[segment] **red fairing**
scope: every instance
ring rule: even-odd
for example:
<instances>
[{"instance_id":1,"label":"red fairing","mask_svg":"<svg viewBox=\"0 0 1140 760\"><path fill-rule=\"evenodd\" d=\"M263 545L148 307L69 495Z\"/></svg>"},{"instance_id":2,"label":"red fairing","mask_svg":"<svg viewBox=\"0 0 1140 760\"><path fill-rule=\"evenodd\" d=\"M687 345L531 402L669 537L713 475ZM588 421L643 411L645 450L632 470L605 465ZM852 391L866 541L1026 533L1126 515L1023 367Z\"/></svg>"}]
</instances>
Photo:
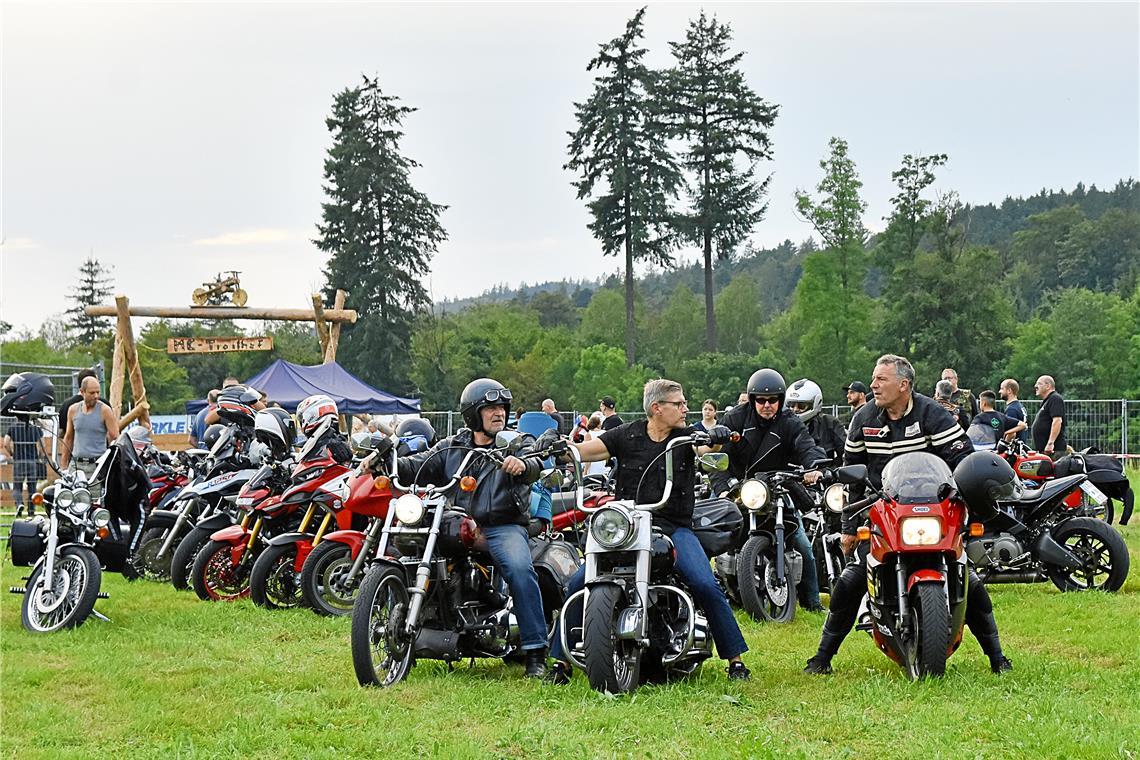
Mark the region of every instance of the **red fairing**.
<instances>
[{"instance_id":1,"label":"red fairing","mask_svg":"<svg viewBox=\"0 0 1140 760\"><path fill-rule=\"evenodd\" d=\"M349 479L349 498L346 506L352 513L370 517L386 517L392 493L390 488L375 489L375 480L371 473L366 472Z\"/></svg>"},{"instance_id":2,"label":"red fairing","mask_svg":"<svg viewBox=\"0 0 1140 760\"><path fill-rule=\"evenodd\" d=\"M945 500L939 503L906 505L897 504L881 498L870 510L871 523L881 535L874 532L871 538L871 551L876 560L883 561L891 554L920 553L938 553L945 552L957 556L962 548L961 530L965 523L965 506L956 500ZM941 519L942 537L940 542L933 545L913 546L902 544L900 523L904 518L917 517L933 517Z\"/></svg>"},{"instance_id":3,"label":"red fairing","mask_svg":"<svg viewBox=\"0 0 1140 760\"><path fill-rule=\"evenodd\" d=\"M329 533L325 536L323 540L328 542L341 543L349 546L352 559L355 559L359 553L364 543L365 535L363 531L349 530L340 530Z\"/></svg>"},{"instance_id":4,"label":"red fairing","mask_svg":"<svg viewBox=\"0 0 1140 760\"><path fill-rule=\"evenodd\" d=\"M212 541L227 542L235 545L239 544L244 545L248 542L250 531L240 525L232 525L214 532L210 537Z\"/></svg>"},{"instance_id":5,"label":"red fairing","mask_svg":"<svg viewBox=\"0 0 1140 760\"><path fill-rule=\"evenodd\" d=\"M930 569L920 569L912 574L908 580L907 585L908 594L915 584L921 582L936 582L940 584L945 582L945 575L938 571Z\"/></svg>"}]
</instances>

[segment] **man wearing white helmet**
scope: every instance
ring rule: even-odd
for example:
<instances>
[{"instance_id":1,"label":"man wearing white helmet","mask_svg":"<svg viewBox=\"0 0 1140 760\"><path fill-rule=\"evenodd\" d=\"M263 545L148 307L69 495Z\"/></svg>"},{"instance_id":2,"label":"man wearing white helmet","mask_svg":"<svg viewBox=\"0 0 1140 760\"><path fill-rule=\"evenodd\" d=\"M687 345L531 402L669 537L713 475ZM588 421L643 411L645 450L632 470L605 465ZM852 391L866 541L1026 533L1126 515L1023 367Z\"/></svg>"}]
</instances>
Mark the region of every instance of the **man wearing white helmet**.
<instances>
[{"instance_id":1,"label":"man wearing white helmet","mask_svg":"<svg viewBox=\"0 0 1140 760\"><path fill-rule=\"evenodd\" d=\"M836 417L822 412L822 392L817 383L805 378L795 382L787 389L785 406L797 415L807 428L817 445L822 448L827 456L837 461L841 458L846 437L846 433L842 424Z\"/></svg>"}]
</instances>

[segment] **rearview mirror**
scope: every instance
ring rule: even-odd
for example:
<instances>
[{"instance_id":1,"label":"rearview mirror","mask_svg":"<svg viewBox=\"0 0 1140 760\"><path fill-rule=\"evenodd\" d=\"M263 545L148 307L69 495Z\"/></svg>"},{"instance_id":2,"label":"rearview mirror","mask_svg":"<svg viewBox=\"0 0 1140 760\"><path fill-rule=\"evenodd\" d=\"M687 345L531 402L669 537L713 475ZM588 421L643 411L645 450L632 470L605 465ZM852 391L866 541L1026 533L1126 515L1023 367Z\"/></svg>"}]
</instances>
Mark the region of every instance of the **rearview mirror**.
<instances>
[{"instance_id":1,"label":"rearview mirror","mask_svg":"<svg viewBox=\"0 0 1140 760\"><path fill-rule=\"evenodd\" d=\"M707 472L723 472L727 470L729 465L729 459L728 454L719 452L710 452L701 455L698 459L699 465L701 469Z\"/></svg>"},{"instance_id":2,"label":"rearview mirror","mask_svg":"<svg viewBox=\"0 0 1140 760\"><path fill-rule=\"evenodd\" d=\"M858 465L851 465L843 467L837 469L836 473L839 482L845 484L855 484L864 482L867 478L867 469L865 465L860 464Z\"/></svg>"},{"instance_id":3,"label":"rearview mirror","mask_svg":"<svg viewBox=\"0 0 1140 760\"><path fill-rule=\"evenodd\" d=\"M350 440L354 453L361 455L368 453L375 448L372 439L372 434L365 432L360 432L352 435Z\"/></svg>"},{"instance_id":4,"label":"rearview mirror","mask_svg":"<svg viewBox=\"0 0 1140 760\"><path fill-rule=\"evenodd\" d=\"M543 470L540 477L541 484L545 487L552 490L556 490L561 488L565 481L565 476L561 469L551 469Z\"/></svg>"},{"instance_id":5,"label":"rearview mirror","mask_svg":"<svg viewBox=\"0 0 1140 760\"><path fill-rule=\"evenodd\" d=\"M503 430L498 433L495 438L495 444L496 448L504 449L509 447L520 435L519 431L509 430Z\"/></svg>"}]
</instances>

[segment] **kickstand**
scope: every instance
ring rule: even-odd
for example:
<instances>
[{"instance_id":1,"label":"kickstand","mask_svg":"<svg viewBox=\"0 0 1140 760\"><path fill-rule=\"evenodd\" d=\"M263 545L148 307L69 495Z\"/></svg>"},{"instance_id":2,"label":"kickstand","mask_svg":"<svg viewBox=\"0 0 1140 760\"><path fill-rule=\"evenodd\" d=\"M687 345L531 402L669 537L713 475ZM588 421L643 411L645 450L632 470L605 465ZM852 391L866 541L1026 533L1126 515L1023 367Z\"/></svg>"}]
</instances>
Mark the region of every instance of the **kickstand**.
<instances>
[{"instance_id":1,"label":"kickstand","mask_svg":"<svg viewBox=\"0 0 1140 760\"><path fill-rule=\"evenodd\" d=\"M110 623L112 620L98 611L93 609L91 613L95 618L101 621Z\"/></svg>"}]
</instances>

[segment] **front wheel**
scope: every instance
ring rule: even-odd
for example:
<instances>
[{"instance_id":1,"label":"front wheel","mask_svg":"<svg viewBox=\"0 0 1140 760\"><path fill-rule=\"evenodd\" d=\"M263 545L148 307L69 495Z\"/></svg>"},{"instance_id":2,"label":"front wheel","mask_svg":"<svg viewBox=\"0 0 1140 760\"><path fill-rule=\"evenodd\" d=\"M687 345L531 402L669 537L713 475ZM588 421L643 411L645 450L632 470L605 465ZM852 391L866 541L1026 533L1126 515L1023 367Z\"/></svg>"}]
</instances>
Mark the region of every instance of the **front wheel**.
<instances>
[{"instance_id":1,"label":"front wheel","mask_svg":"<svg viewBox=\"0 0 1140 760\"><path fill-rule=\"evenodd\" d=\"M300 606L303 601L299 574L294 567L298 551L296 542L267 547L254 563L250 577L250 598L256 605L270 609L284 609Z\"/></svg>"},{"instance_id":2,"label":"front wheel","mask_svg":"<svg viewBox=\"0 0 1140 760\"><path fill-rule=\"evenodd\" d=\"M211 532L195 527L188 532L178 543L170 558L170 576L172 585L179 590L185 590L190 588L190 579L195 558L201 549L210 539Z\"/></svg>"},{"instance_id":3,"label":"front wheel","mask_svg":"<svg viewBox=\"0 0 1140 760\"><path fill-rule=\"evenodd\" d=\"M353 606L351 622L351 648L354 667L358 682L363 686L391 687L406 677L413 663L415 634L406 630L409 597L406 579L396 569L382 565L375 565L367 571Z\"/></svg>"},{"instance_id":4,"label":"front wheel","mask_svg":"<svg viewBox=\"0 0 1140 760\"><path fill-rule=\"evenodd\" d=\"M1118 591L1126 580L1129 570L1130 560L1126 544L1118 532L1103 520L1085 517L1067 519L1052 532L1053 539L1077 557L1081 562L1080 566L1068 568L1046 564L1045 569L1053 583L1063 592L1072 591L1098 590L1112 592Z\"/></svg>"},{"instance_id":5,"label":"front wheel","mask_svg":"<svg viewBox=\"0 0 1140 760\"><path fill-rule=\"evenodd\" d=\"M334 541L325 541L313 549L303 565L300 580L301 590L306 602L317 614L331 616L351 615L358 588L349 576L353 561L350 546Z\"/></svg>"},{"instance_id":6,"label":"front wheel","mask_svg":"<svg viewBox=\"0 0 1140 760\"><path fill-rule=\"evenodd\" d=\"M244 552L239 555L239 560L235 563L233 557L233 545L228 542L211 540L198 552L191 573L193 588L200 599L208 601L231 601L247 596L249 592L249 570L247 562L243 562Z\"/></svg>"},{"instance_id":7,"label":"front wheel","mask_svg":"<svg viewBox=\"0 0 1140 760\"><path fill-rule=\"evenodd\" d=\"M776 553L769 538L765 536L752 536L745 543L741 550L738 560L737 582L743 608L757 621L783 623L791 621L794 616L797 598L785 568L783 582L778 579L775 565Z\"/></svg>"},{"instance_id":8,"label":"front wheel","mask_svg":"<svg viewBox=\"0 0 1140 760\"><path fill-rule=\"evenodd\" d=\"M911 625L913 639L906 646L908 675L913 679L929 677L942 677L945 673L950 640L949 621L949 611L945 589L942 585L934 583L919 583L911 596Z\"/></svg>"},{"instance_id":9,"label":"front wheel","mask_svg":"<svg viewBox=\"0 0 1140 760\"><path fill-rule=\"evenodd\" d=\"M36 633L46 633L65 628L73 628L83 623L92 611L98 596L101 583L101 570L99 562L93 551L84 547L73 546L62 549L54 566L54 576L46 585L41 583L44 568L42 564L33 572L28 582L22 604L22 624L26 630Z\"/></svg>"},{"instance_id":10,"label":"front wheel","mask_svg":"<svg viewBox=\"0 0 1140 760\"><path fill-rule=\"evenodd\" d=\"M171 551L161 558L157 556L163 544L170 528L158 527L152 527L144 531L131 561L140 577L147 580L163 582L168 582L171 577Z\"/></svg>"},{"instance_id":11,"label":"front wheel","mask_svg":"<svg viewBox=\"0 0 1140 760\"><path fill-rule=\"evenodd\" d=\"M619 616L626 605L624 592L618 585L606 583L589 589L584 615L583 636L585 670L591 687L597 691L617 694L632 692L639 685L642 650L635 640L617 638Z\"/></svg>"}]
</instances>

